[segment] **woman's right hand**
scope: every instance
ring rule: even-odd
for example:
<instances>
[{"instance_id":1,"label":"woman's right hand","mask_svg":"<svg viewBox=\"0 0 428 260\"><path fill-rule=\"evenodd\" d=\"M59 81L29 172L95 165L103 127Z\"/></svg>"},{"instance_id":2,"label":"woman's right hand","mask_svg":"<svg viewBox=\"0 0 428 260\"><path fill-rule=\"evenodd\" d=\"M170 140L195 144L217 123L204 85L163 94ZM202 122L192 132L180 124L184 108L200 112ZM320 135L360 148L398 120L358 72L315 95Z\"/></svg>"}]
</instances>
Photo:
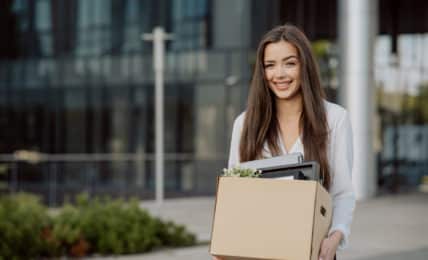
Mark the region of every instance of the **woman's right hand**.
<instances>
[{"instance_id":1,"label":"woman's right hand","mask_svg":"<svg viewBox=\"0 0 428 260\"><path fill-rule=\"evenodd\" d=\"M217 256L213 256L213 260L223 260L221 258Z\"/></svg>"}]
</instances>

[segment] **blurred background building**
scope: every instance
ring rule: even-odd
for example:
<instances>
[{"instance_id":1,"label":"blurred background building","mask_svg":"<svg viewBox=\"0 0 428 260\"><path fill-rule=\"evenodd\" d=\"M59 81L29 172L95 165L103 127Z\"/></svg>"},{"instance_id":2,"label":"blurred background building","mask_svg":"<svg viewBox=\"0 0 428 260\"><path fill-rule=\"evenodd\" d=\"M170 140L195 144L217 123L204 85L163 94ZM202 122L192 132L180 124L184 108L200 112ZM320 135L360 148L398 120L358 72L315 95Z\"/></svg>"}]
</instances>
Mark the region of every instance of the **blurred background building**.
<instances>
[{"instance_id":1,"label":"blurred background building","mask_svg":"<svg viewBox=\"0 0 428 260\"><path fill-rule=\"evenodd\" d=\"M154 26L161 26L174 35L174 40L167 43L165 82L165 182L165 197L211 195L215 193L216 177L226 165L233 119L244 110L257 44L263 34L274 26L288 22L300 26L311 40L321 68L322 79L330 100L337 102L340 90L338 77L340 45L338 41L339 15L338 1L284 0L264 1L244 0L1 0L0 5L0 149L1 156L0 175L2 191L26 191L41 194L49 204L56 205L66 197L84 191L94 194L105 194L154 198L154 86L151 43L141 40L141 34L151 32ZM377 155L376 180L379 192L393 192L416 187L428 172L428 8L428 2L423 0L379 0L374 25L377 32L374 42L375 113L373 117L374 146Z\"/></svg>"}]
</instances>

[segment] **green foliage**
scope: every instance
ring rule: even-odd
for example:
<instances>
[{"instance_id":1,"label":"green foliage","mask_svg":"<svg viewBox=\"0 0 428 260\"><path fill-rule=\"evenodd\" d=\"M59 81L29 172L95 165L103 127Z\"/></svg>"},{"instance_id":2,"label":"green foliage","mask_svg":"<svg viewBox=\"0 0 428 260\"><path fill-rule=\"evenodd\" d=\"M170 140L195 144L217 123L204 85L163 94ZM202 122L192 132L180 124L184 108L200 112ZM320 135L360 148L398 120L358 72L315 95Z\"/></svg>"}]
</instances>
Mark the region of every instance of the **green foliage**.
<instances>
[{"instance_id":1,"label":"green foliage","mask_svg":"<svg viewBox=\"0 0 428 260\"><path fill-rule=\"evenodd\" d=\"M424 82L419 88L419 92L417 96L416 104L414 106L416 111L415 112L417 116L417 123L421 124L428 123L428 82Z\"/></svg>"},{"instance_id":2,"label":"green foliage","mask_svg":"<svg viewBox=\"0 0 428 260\"><path fill-rule=\"evenodd\" d=\"M312 42L312 48L314 53L317 58L321 58L327 56L331 47L331 43L329 41L325 40L320 40Z\"/></svg>"},{"instance_id":3,"label":"green foliage","mask_svg":"<svg viewBox=\"0 0 428 260\"><path fill-rule=\"evenodd\" d=\"M161 241L163 245L171 247L190 246L196 244L196 239L195 235L186 231L185 227L181 225L177 225L170 221L166 222L163 222L159 220L155 220L157 228L156 227L157 236Z\"/></svg>"},{"instance_id":4,"label":"green foliage","mask_svg":"<svg viewBox=\"0 0 428 260\"><path fill-rule=\"evenodd\" d=\"M253 177L251 178L259 177L261 174L262 173L258 170L246 168L241 168L238 164L238 166L227 169L223 169L223 175L221 176L228 177Z\"/></svg>"},{"instance_id":5,"label":"green foliage","mask_svg":"<svg viewBox=\"0 0 428 260\"><path fill-rule=\"evenodd\" d=\"M104 254L116 254L144 252L161 245L159 238L156 235L156 221L144 210L140 209L136 200L126 205L122 200L111 201L107 199L96 199L90 202L87 197L81 196L78 200L77 208L80 213L79 222L75 225L71 222L70 228L76 227L92 246L92 250ZM72 215L69 220L73 220Z\"/></svg>"},{"instance_id":6,"label":"green foliage","mask_svg":"<svg viewBox=\"0 0 428 260\"><path fill-rule=\"evenodd\" d=\"M46 213L46 209L41 204L37 197L24 194L17 194L13 196L5 196L0 198L0 259L27 259L44 253L47 245L46 241L42 240L41 235L45 227L48 226L51 220Z\"/></svg>"},{"instance_id":7,"label":"green foliage","mask_svg":"<svg viewBox=\"0 0 428 260\"><path fill-rule=\"evenodd\" d=\"M422 82L419 87L417 95L411 95L407 93L394 92L390 93L385 92L382 87L377 89L377 102L379 111L381 111L381 118L384 124L393 124L395 121L401 124L424 124L428 123L428 82Z\"/></svg>"},{"instance_id":8,"label":"green foliage","mask_svg":"<svg viewBox=\"0 0 428 260\"><path fill-rule=\"evenodd\" d=\"M42 256L58 256L67 255L77 257L84 256L92 253L107 254L125 254L146 252L158 247L167 246L187 246L194 245L196 241L195 236L187 231L185 227L169 222L165 222L151 216L144 210L139 207L137 199L127 203L121 200L111 200L107 198L90 200L87 194L78 196L76 205L66 204L55 217L49 217L44 207L32 196L28 195L10 196L1 200L0 209L0 255L8 259L21 259L36 258Z\"/></svg>"}]
</instances>

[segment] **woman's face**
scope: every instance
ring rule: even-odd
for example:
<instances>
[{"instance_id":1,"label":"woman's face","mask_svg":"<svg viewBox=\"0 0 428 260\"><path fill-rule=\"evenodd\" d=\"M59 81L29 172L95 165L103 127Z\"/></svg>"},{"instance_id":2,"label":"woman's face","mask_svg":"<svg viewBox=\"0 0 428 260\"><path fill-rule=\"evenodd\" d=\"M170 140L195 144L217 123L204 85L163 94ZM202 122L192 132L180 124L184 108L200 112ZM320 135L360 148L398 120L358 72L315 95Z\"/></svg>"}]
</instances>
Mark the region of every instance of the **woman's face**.
<instances>
[{"instance_id":1,"label":"woman's face","mask_svg":"<svg viewBox=\"0 0 428 260\"><path fill-rule=\"evenodd\" d=\"M300 92L301 83L300 66L297 49L291 44L285 41L281 41L267 44L264 51L264 61L263 61L265 76L269 84L269 87L274 93L278 99L282 99L289 100L297 96Z\"/></svg>"}]
</instances>

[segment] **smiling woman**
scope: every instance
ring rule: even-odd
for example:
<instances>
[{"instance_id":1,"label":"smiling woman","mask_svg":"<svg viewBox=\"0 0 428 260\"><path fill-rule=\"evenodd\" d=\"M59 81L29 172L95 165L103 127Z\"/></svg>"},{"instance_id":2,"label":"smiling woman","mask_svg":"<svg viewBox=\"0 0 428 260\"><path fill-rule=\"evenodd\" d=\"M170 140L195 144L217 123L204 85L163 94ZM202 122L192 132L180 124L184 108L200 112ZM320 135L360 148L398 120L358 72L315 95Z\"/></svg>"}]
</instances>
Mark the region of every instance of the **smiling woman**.
<instances>
[{"instance_id":1,"label":"smiling woman","mask_svg":"<svg viewBox=\"0 0 428 260\"><path fill-rule=\"evenodd\" d=\"M305 155L303 159L317 161L320 166L320 174L323 178L323 185L329 192L333 200L333 218L328 236L322 241L319 255L322 260L333 260L338 248L344 248L348 240L355 202L355 198L351 182L352 164L352 134L350 122L346 110L325 100L324 90L321 86L318 68L308 39L299 29L291 25L277 26L263 36L257 51L257 58L251 84L246 111L237 117L234 123L231 142L229 160L229 168L239 163L297 152Z\"/></svg>"},{"instance_id":2,"label":"smiling woman","mask_svg":"<svg viewBox=\"0 0 428 260\"><path fill-rule=\"evenodd\" d=\"M292 99L299 93L300 87L300 67L297 50L293 45L285 41L281 41L274 43L268 44L265 49L264 58L264 69L266 80L268 81L270 89L275 93L277 99Z\"/></svg>"}]
</instances>

